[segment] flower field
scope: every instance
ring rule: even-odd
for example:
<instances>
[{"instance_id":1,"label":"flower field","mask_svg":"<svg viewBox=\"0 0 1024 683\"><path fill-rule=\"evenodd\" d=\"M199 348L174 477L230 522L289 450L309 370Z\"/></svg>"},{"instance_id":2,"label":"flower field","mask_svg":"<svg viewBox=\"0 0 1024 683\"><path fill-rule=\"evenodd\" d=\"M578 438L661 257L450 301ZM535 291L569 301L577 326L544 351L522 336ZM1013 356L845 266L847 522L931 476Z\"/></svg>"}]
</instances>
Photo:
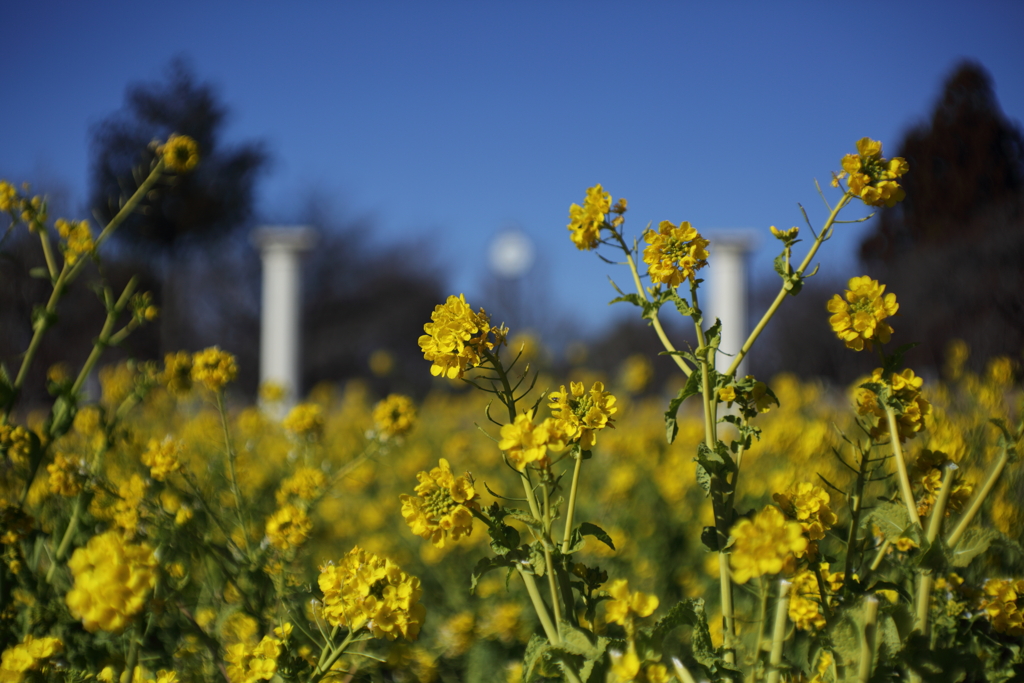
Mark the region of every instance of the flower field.
<instances>
[{"instance_id":1,"label":"flower field","mask_svg":"<svg viewBox=\"0 0 1024 683\"><path fill-rule=\"evenodd\" d=\"M680 372L653 378L650 357L626 357L614 377L577 366L561 377L545 364L539 342L497 325L460 295L439 302L419 341L435 389L419 403L401 395L373 396L364 382L320 386L289 410L278 387L263 386L258 407L230 401L236 359L220 348L170 354L162 362L101 363L102 351L158 315L146 293L106 291L108 318L84 367L49 369L50 411L22 412L16 402L35 348L27 348L21 369L1 377L0 681L541 681L887 681L1022 680L1024 625L1024 478L1015 459L1022 432L1020 369L1010 357L986 358L981 375L968 371L969 348L952 343L941 379L920 377L904 363L914 331L894 328L899 296L868 276L851 277L847 291L821 303L822 318L851 353L877 354L879 368L849 387L835 388L786 374L770 378L737 377L739 363L787 297L797 295L846 204L894 205L904 197L898 178L913 170L865 137L841 162L831 216L798 262L799 229L778 230L780 292L736 358L718 354L719 323L702 318L699 295L701 270L714 267L714 245L689 224L665 221L635 238L625 236L626 203L596 186L570 212L569 236L580 250L618 251L637 287L616 300L638 307ZM58 220L50 232L45 203L0 182L0 210L41 238L54 297L40 308L33 345L86 258L95 258L118 219L94 237L87 223ZM152 185L202 162L194 141L171 137L149 172ZM694 322L699 347L677 350L659 321L668 309ZM87 401L83 381L95 371L101 396Z\"/></svg>"}]
</instances>

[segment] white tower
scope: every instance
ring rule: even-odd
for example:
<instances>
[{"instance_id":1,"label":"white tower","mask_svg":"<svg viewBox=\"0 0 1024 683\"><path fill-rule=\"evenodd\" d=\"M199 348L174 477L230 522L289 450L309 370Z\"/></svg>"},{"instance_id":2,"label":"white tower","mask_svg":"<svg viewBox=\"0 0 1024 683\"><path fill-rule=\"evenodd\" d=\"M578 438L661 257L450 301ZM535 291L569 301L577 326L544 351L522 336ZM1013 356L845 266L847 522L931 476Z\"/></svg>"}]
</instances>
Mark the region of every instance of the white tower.
<instances>
[{"instance_id":1,"label":"white tower","mask_svg":"<svg viewBox=\"0 0 1024 683\"><path fill-rule=\"evenodd\" d=\"M263 264L260 353L260 384L272 382L285 389L284 406L293 405L297 399L299 388L300 258L301 253L313 247L316 241L316 233L312 228L304 226L264 226L253 230L250 240L260 250Z\"/></svg>"},{"instance_id":2,"label":"white tower","mask_svg":"<svg viewBox=\"0 0 1024 683\"><path fill-rule=\"evenodd\" d=\"M716 361L717 368L724 371L733 361L748 336L749 293L747 267L747 259L756 241L753 230L716 230L705 233L705 237L710 240L708 277L711 295L705 308L705 325L710 326L717 317L722 323L722 336L719 348L721 352ZM737 378L745 376L748 364L745 358L737 370Z\"/></svg>"}]
</instances>

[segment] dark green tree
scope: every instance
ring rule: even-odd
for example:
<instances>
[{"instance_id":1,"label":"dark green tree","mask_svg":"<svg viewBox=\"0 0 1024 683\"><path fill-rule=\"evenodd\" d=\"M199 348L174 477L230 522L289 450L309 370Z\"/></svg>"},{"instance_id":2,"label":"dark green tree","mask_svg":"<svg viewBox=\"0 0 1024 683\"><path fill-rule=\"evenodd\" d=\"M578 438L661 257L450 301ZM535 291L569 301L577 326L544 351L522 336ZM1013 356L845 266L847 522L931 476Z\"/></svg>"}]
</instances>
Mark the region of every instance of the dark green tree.
<instances>
[{"instance_id":1,"label":"dark green tree","mask_svg":"<svg viewBox=\"0 0 1024 683\"><path fill-rule=\"evenodd\" d=\"M895 153L907 159L911 171L902 179L907 199L892 209L883 210L861 245L861 258L871 273L896 293L901 306L896 326L914 337L901 336L899 340L922 342L916 362L939 369L948 342L955 337L967 340L979 361L1000 353L1019 357L1024 344L1024 138L1018 125L1006 118L998 103L990 76L980 64L964 61L949 76L930 119L909 130Z\"/></svg>"},{"instance_id":2,"label":"dark green tree","mask_svg":"<svg viewBox=\"0 0 1024 683\"><path fill-rule=\"evenodd\" d=\"M228 146L222 141L229 113L212 84L200 82L186 62L179 57L169 64L164 80L128 85L124 106L92 129L91 207L101 222L108 221L135 189L140 179L136 169L147 168L156 152L153 140L165 140L173 133L191 136L198 144L201 160L197 168L152 192L141 212L135 213L117 233L117 241L123 248L122 259L133 260L138 268L154 271L162 284L157 296L162 312L160 352L196 345L190 328L196 318L181 305L189 293L185 255L192 249L203 248L230 236L253 217L257 179L268 166L268 156L261 143L251 142Z\"/></svg>"}]
</instances>

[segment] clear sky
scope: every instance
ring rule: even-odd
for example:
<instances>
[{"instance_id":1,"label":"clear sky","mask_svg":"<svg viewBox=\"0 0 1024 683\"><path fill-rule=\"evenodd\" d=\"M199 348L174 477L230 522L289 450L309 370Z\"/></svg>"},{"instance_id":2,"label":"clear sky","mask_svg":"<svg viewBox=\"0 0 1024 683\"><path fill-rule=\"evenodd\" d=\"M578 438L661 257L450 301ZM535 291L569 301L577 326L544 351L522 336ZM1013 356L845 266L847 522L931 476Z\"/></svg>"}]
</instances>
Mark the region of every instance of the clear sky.
<instances>
[{"instance_id":1,"label":"clear sky","mask_svg":"<svg viewBox=\"0 0 1024 683\"><path fill-rule=\"evenodd\" d=\"M43 176L60 180L80 205L87 189L89 127L121 106L128 82L158 80L171 57L186 55L200 78L214 83L231 111L228 139L265 139L275 164L260 186L259 211L270 221L290 220L311 188L335 198L340 211L373 217L380 244L424 238L450 278L447 286L473 300L487 268L487 246L501 228L516 224L534 240L552 290L549 300L589 329L608 319L606 276L624 274L573 247L566 232L567 210L595 182L630 201L627 227L638 233L648 222L689 220L700 230L749 227L764 234L754 267L770 274L773 245L767 227L800 224L799 201L819 223L823 217L812 179L824 182L862 135L881 139L892 153L903 130L927 116L945 77L961 57L977 59L991 72L1005 113L1019 122L1024 113L1024 2L717 2L273 2L36 2L6 3L0 50L4 98L0 111L0 174L14 181ZM822 256L824 267L852 276L858 226L847 226Z\"/></svg>"}]
</instances>

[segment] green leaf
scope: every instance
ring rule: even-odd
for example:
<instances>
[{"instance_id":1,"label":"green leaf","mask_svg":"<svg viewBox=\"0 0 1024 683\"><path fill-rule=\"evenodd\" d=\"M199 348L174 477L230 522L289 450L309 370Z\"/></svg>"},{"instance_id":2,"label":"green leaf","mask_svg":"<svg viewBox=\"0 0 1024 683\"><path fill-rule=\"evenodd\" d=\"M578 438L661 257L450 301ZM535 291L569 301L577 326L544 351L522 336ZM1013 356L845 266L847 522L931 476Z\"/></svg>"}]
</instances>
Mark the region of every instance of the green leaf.
<instances>
[{"instance_id":1,"label":"green leaf","mask_svg":"<svg viewBox=\"0 0 1024 683\"><path fill-rule=\"evenodd\" d=\"M474 593L480 579L489 572L501 567L514 567L513 562L506 556L502 557L484 557L480 559L474 567L471 574L471 579L470 592Z\"/></svg>"},{"instance_id":2,"label":"green leaf","mask_svg":"<svg viewBox=\"0 0 1024 683\"><path fill-rule=\"evenodd\" d=\"M701 392L701 372L698 367L690 374L685 385L679 392L677 396L670 401L668 409L665 413L666 433L668 443L673 443L678 433L677 413L681 405L687 398Z\"/></svg>"},{"instance_id":3,"label":"green leaf","mask_svg":"<svg viewBox=\"0 0 1024 683\"><path fill-rule=\"evenodd\" d=\"M543 533L543 525L541 521L536 519L532 514L521 510L513 509L507 509L507 516L523 523L537 531Z\"/></svg>"},{"instance_id":4,"label":"green leaf","mask_svg":"<svg viewBox=\"0 0 1024 683\"><path fill-rule=\"evenodd\" d=\"M876 525L887 540L895 541L905 535L911 524L907 508L902 504L887 502L882 502L870 510L864 518L863 527L870 532L872 523Z\"/></svg>"},{"instance_id":5,"label":"green leaf","mask_svg":"<svg viewBox=\"0 0 1024 683\"><path fill-rule=\"evenodd\" d=\"M549 646L548 640L534 633L528 643L524 654L523 671L523 681L529 683L547 675L545 669L545 661L544 656Z\"/></svg>"},{"instance_id":6,"label":"green leaf","mask_svg":"<svg viewBox=\"0 0 1024 683\"><path fill-rule=\"evenodd\" d=\"M39 266L41 267L35 267L30 269L29 272L30 277L41 279L50 279L49 273L46 267Z\"/></svg>"},{"instance_id":7,"label":"green leaf","mask_svg":"<svg viewBox=\"0 0 1024 683\"><path fill-rule=\"evenodd\" d=\"M587 522L583 522L578 528L579 532L584 536L588 535L593 536L613 550L616 550L613 540L609 534L600 527L594 524Z\"/></svg>"},{"instance_id":8,"label":"green leaf","mask_svg":"<svg viewBox=\"0 0 1024 683\"><path fill-rule=\"evenodd\" d=\"M629 294L624 294L610 301L609 305L620 302L627 302L637 306L643 306L643 299L636 293Z\"/></svg>"},{"instance_id":9,"label":"green leaf","mask_svg":"<svg viewBox=\"0 0 1024 683\"><path fill-rule=\"evenodd\" d=\"M993 529L987 529L969 528L954 548L949 551L950 564L954 567L961 568L968 566L974 558L987 551L994 541L1000 538L1001 534Z\"/></svg>"},{"instance_id":10,"label":"green leaf","mask_svg":"<svg viewBox=\"0 0 1024 683\"><path fill-rule=\"evenodd\" d=\"M717 528L713 526L705 526L702 531L701 536L701 541L711 552L717 552L720 550L719 545Z\"/></svg>"},{"instance_id":11,"label":"green leaf","mask_svg":"<svg viewBox=\"0 0 1024 683\"><path fill-rule=\"evenodd\" d=\"M520 545L520 535L516 529L499 521L487 530L492 539L490 546L495 553L499 555L506 555Z\"/></svg>"},{"instance_id":12,"label":"green leaf","mask_svg":"<svg viewBox=\"0 0 1024 683\"><path fill-rule=\"evenodd\" d=\"M711 491L711 476L704 467L698 463L696 467L696 479L702 490L704 491L705 497L709 496Z\"/></svg>"}]
</instances>

